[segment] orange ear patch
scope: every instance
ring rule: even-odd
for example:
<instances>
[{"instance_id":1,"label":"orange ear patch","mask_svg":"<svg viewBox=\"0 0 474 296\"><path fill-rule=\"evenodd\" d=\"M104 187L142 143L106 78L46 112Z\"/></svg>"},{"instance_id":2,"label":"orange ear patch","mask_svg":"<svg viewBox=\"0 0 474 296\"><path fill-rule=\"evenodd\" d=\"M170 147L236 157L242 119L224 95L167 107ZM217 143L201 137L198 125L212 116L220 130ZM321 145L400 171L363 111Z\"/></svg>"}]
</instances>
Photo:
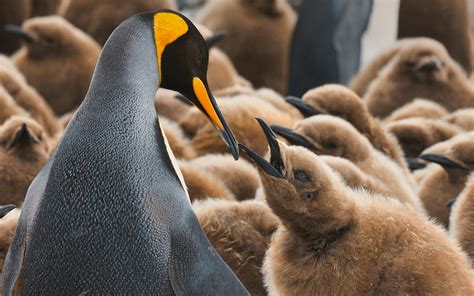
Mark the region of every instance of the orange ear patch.
<instances>
[{"instance_id":1,"label":"orange ear patch","mask_svg":"<svg viewBox=\"0 0 474 296\"><path fill-rule=\"evenodd\" d=\"M159 12L154 15L154 30L155 42L157 51L158 65L158 69L161 78L161 61L163 52L166 46L172 43L185 34L186 34L189 28L185 20L178 15L173 13L167 12Z\"/></svg>"}]
</instances>

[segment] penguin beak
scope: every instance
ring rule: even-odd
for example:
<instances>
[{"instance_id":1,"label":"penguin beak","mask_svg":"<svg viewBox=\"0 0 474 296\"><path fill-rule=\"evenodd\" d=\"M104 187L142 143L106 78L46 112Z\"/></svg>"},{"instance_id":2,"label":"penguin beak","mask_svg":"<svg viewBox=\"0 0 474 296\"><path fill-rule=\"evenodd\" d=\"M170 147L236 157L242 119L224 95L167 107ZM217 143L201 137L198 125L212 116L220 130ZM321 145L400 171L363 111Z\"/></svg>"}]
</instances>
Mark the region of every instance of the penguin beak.
<instances>
[{"instance_id":1,"label":"penguin beak","mask_svg":"<svg viewBox=\"0 0 474 296\"><path fill-rule=\"evenodd\" d=\"M208 86L199 77L194 77L192 82L193 86L193 95L189 100L204 113L211 121L223 139L230 149L233 156L236 161L239 156L239 151L238 144L232 132L219 109L215 100L210 91Z\"/></svg>"},{"instance_id":2,"label":"penguin beak","mask_svg":"<svg viewBox=\"0 0 474 296\"><path fill-rule=\"evenodd\" d=\"M442 154L425 154L420 156L420 159L430 162L436 163L440 165L444 168L451 169L465 169L463 166L449 159L445 156Z\"/></svg>"},{"instance_id":3,"label":"penguin beak","mask_svg":"<svg viewBox=\"0 0 474 296\"><path fill-rule=\"evenodd\" d=\"M34 42L34 38L23 30L20 26L9 24L11 25L6 25L4 28L5 31L11 34L12 34L28 43L32 43Z\"/></svg>"},{"instance_id":4,"label":"penguin beak","mask_svg":"<svg viewBox=\"0 0 474 296\"><path fill-rule=\"evenodd\" d=\"M405 159L407 163L410 170L413 171L425 168L426 166L426 164L419 161L419 159L417 158L406 157Z\"/></svg>"},{"instance_id":5,"label":"penguin beak","mask_svg":"<svg viewBox=\"0 0 474 296\"><path fill-rule=\"evenodd\" d=\"M240 149L245 153L266 173L271 176L278 178L284 179L286 174L281 156L280 147L277 140L275 135L268 124L264 120L260 118L256 118L260 125L265 135L269 145L271 158L270 156L270 162L269 162L247 147L241 144L239 144Z\"/></svg>"},{"instance_id":6,"label":"penguin beak","mask_svg":"<svg viewBox=\"0 0 474 296\"><path fill-rule=\"evenodd\" d=\"M209 49L213 47L223 39L225 38L227 34L224 32L217 32L211 36L210 37L206 39L207 44Z\"/></svg>"},{"instance_id":7,"label":"penguin beak","mask_svg":"<svg viewBox=\"0 0 474 296\"><path fill-rule=\"evenodd\" d=\"M17 207L14 205L3 205L5 206L0 206L0 218L3 218L4 217L10 212Z\"/></svg>"},{"instance_id":8,"label":"penguin beak","mask_svg":"<svg viewBox=\"0 0 474 296\"><path fill-rule=\"evenodd\" d=\"M276 125L271 125L271 129L278 135L282 137L288 141L291 145L301 146L311 150L315 150L315 146L311 143L304 137L294 132L291 128L287 128L282 126Z\"/></svg>"},{"instance_id":9,"label":"penguin beak","mask_svg":"<svg viewBox=\"0 0 474 296\"><path fill-rule=\"evenodd\" d=\"M300 98L290 96L286 98L287 102L299 110L302 115L306 118L316 115L320 115L321 113L316 110L315 109Z\"/></svg>"}]
</instances>

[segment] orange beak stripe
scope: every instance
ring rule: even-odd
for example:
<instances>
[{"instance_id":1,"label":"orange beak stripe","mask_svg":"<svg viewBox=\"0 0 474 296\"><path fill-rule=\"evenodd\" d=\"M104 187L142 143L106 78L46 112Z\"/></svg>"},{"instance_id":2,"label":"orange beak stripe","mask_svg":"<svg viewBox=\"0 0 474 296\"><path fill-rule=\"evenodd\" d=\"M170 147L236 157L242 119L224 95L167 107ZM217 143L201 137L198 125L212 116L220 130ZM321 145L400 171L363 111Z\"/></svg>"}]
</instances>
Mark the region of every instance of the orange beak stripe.
<instances>
[{"instance_id":1,"label":"orange beak stripe","mask_svg":"<svg viewBox=\"0 0 474 296\"><path fill-rule=\"evenodd\" d=\"M206 88L204 84L200 78L194 76L193 81L193 89L196 96L206 112L214 124L215 124L219 127L221 131L224 131L224 128L215 110L214 106L213 106Z\"/></svg>"}]
</instances>

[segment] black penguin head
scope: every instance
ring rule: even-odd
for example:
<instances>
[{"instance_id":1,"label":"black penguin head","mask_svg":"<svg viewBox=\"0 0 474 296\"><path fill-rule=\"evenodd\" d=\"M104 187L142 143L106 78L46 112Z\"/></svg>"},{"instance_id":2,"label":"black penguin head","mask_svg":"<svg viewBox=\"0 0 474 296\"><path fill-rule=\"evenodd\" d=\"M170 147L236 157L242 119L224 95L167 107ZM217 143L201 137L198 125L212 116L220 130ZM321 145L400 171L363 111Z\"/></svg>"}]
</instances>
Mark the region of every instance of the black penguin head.
<instances>
[{"instance_id":1,"label":"black penguin head","mask_svg":"<svg viewBox=\"0 0 474 296\"><path fill-rule=\"evenodd\" d=\"M158 64L158 69L161 80L161 87L173 90L178 91L190 101L206 115L221 134L224 140L230 148L234 158L238 158L239 153L237 142L220 111L210 91L207 81L207 73L209 52L207 43L192 22L182 15L176 12L169 10L162 10L153 14L153 24Z\"/></svg>"}]
</instances>

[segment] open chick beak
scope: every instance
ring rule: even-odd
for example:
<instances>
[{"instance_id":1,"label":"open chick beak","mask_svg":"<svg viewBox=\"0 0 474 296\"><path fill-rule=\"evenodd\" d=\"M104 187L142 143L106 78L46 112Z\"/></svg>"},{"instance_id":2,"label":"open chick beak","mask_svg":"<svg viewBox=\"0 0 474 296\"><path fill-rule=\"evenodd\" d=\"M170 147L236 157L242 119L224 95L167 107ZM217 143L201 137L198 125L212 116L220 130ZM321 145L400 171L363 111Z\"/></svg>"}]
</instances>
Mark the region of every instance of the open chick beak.
<instances>
[{"instance_id":1,"label":"open chick beak","mask_svg":"<svg viewBox=\"0 0 474 296\"><path fill-rule=\"evenodd\" d=\"M217 130L220 134L222 138L229 148L235 160L237 160L239 156L239 149L237 141L219 109L215 100L210 91L208 86L199 77L193 77L193 86L194 96L190 98L190 101L204 113L211 121Z\"/></svg>"},{"instance_id":2,"label":"open chick beak","mask_svg":"<svg viewBox=\"0 0 474 296\"><path fill-rule=\"evenodd\" d=\"M463 169L465 168L461 165L451 160L444 155L442 154L424 154L419 157L419 158L426 161L436 163L440 165L445 168L452 169Z\"/></svg>"},{"instance_id":3,"label":"open chick beak","mask_svg":"<svg viewBox=\"0 0 474 296\"><path fill-rule=\"evenodd\" d=\"M320 115L321 113L316 110L302 99L300 98L290 96L286 98L287 102L299 110L302 115L306 118L316 115Z\"/></svg>"},{"instance_id":4,"label":"open chick beak","mask_svg":"<svg viewBox=\"0 0 474 296\"><path fill-rule=\"evenodd\" d=\"M315 146L311 143L304 137L296 133L290 128L285 127L277 125L271 125L271 129L278 135L282 137L288 141L291 145L300 146L304 147L311 150L315 150Z\"/></svg>"},{"instance_id":5,"label":"open chick beak","mask_svg":"<svg viewBox=\"0 0 474 296\"><path fill-rule=\"evenodd\" d=\"M28 43L30 43L34 42L34 38L23 30L20 26L11 24L10 25L6 25L4 28L5 31L23 40Z\"/></svg>"},{"instance_id":6,"label":"open chick beak","mask_svg":"<svg viewBox=\"0 0 474 296\"><path fill-rule=\"evenodd\" d=\"M239 144L240 149L245 153L264 171L269 175L278 178L285 178L285 171L283 162L281 156L280 147L277 140L275 135L268 124L264 120L260 118L256 118L260 125L265 135L269 145L271 158L270 156L270 162L269 162L259 155L247 147L241 144Z\"/></svg>"}]
</instances>

